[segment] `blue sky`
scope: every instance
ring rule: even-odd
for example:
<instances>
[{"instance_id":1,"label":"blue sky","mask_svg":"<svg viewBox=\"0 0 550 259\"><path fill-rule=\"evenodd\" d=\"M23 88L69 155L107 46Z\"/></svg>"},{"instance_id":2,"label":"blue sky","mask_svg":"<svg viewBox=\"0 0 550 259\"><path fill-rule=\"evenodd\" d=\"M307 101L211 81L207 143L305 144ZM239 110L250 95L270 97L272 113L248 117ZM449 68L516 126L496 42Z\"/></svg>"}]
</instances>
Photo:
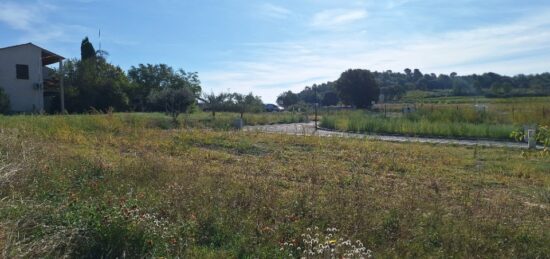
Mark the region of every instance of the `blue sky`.
<instances>
[{"instance_id":1,"label":"blue sky","mask_svg":"<svg viewBox=\"0 0 550 259\"><path fill-rule=\"evenodd\" d=\"M163 63L190 71L198 71L205 91L233 91L245 93L252 91L268 102L273 102L278 94L288 89L297 91L308 85L337 79L341 72L349 68L402 71L406 68L420 68L423 72L465 74L492 71L507 75L540 73L550 71L550 2L523 0L456 0L452 1L430 0L287 0L279 1L233 0L151 0L147 1L127 0L0 0L0 46L32 42L67 57L78 57L81 38L88 35L97 48L99 28L102 33L102 48L110 53L109 61L126 69L140 63Z\"/></svg>"}]
</instances>

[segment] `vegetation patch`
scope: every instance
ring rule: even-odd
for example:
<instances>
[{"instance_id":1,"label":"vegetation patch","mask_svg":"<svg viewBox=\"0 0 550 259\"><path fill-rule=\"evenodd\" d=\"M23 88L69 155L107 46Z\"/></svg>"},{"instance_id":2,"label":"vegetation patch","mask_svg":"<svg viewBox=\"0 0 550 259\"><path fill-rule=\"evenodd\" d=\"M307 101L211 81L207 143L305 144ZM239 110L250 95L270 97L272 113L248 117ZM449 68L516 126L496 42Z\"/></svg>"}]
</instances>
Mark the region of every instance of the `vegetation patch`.
<instances>
[{"instance_id":1,"label":"vegetation patch","mask_svg":"<svg viewBox=\"0 0 550 259\"><path fill-rule=\"evenodd\" d=\"M11 117L1 121L0 168L24 162L17 172L17 177L2 187L0 194L0 240L2 256L111 258L122 257L251 257L268 258L300 255L296 245L303 251L320 252L307 244L316 233L327 236L322 253L331 254L331 245L342 244L338 254L363 253L377 257L543 257L549 254L548 192L550 178L544 169L549 157L535 155L524 158L516 150L389 143L355 139L325 138L228 131L183 129L166 130L149 126L151 117L133 117L115 115L48 117L50 121L42 121L41 117ZM354 242L355 250L346 241Z\"/></svg>"}]
</instances>

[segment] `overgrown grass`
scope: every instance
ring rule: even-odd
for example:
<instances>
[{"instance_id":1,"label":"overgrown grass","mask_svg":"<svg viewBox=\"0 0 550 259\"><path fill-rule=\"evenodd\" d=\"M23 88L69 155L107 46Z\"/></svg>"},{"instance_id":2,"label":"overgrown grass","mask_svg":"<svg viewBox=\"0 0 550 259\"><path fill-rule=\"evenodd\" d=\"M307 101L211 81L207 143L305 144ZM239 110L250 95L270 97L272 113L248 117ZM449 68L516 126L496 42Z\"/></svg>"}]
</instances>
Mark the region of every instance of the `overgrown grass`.
<instances>
[{"instance_id":1,"label":"overgrown grass","mask_svg":"<svg viewBox=\"0 0 550 259\"><path fill-rule=\"evenodd\" d=\"M210 113L198 112L197 113L183 114L178 117L178 125L175 125L170 117L160 113L126 113L83 115L57 116L42 116L38 115L22 116L0 116L0 127L11 127L15 124L19 129L31 130L44 136L51 135L69 134L73 130L84 132L108 132L115 133L129 127L134 128L148 128L163 129L184 128L200 128L221 129L226 130L235 128L234 124L236 119L240 118L240 115L236 113L217 113L214 118ZM243 119L244 125L255 125L308 122L308 115L301 113L270 113L244 114Z\"/></svg>"},{"instance_id":2,"label":"overgrown grass","mask_svg":"<svg viewBox=\"0 0 550 259\"><path fill-rule=\"evenodd\" d=\"M536 156L524 159L514 150L389 143L352 139L305 137L243 132L189 129L165 130L157 121L161 115L36 117L29 116L0 117L0 257L53 257L114 258L118 257L279 258L286 256L280 250L285 242L298 245L307 228L337 228L340 236L360 241L378 257L490 257L545 258L550 254L549 187L548 158Z\"/></svg>"},{"instance_id":3,"label":"overgrown grass","mask_svg":"<svg viewBox=\"0 0 550 259\"><path fill-rule=\"evenodd\" d=\"M514 139L510 135L518 127L513 125L504 125L495 123L485 122L484 114L473 114L471 118L467 113L448 111L438 111L431 113L418 112L402 116L395 116L387 117L382 114L376 114L360 111L353 112L343 112L333 115L322 116L321 127L343 131L354 132L380 133L385 134L396 134L414 136L445 137L466 138Z\"/></svg>"},{"instance_id":4,"label":"overgrown grass","mask_svg":"<svg viewBox=\"0 0 550 259\"><path fill-rule=\"evenodd\" d=\"M463 97L444 97L440 98L430 98L420 99L406 103L392 103L375 105L376 110L380 113L401 113L405 107L410 107L425 114L434 113L435 115L439 114L456 115L467 114L471 116L477 113L483 114L484 119L482 122L503 124L516 125L537 124L542 125L546 125L550 124L550 97L527 97L505 98Z\"/></svg>"}]
</instances>

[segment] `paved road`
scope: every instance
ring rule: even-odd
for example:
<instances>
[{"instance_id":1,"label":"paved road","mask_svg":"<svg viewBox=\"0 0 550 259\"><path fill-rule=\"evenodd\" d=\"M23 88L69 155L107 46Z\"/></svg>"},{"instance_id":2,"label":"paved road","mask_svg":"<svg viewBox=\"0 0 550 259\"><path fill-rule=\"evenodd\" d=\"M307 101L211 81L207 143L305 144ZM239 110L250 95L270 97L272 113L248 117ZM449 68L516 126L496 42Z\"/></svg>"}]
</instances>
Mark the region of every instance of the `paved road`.
<instances>
[{"instance_id":1,"label":"paved road","mask_svg":"<svg viewBox=\"0 0 550 259\"><path fill-rule=\"evenodd\" d=\"M361 138L394 142L415 142L422 143L445 144L453 145L474 146L499 147L526 149L528 148L527 143L481 140L466 140L450 139L432 138L412 137L371 134L363 134L339 132L318 129L316 131L314 123L296 123L294 124L281 124L273 125L251 126L246 126L242 129L245 131L255 131L271 133L278 133L296 135L315 135L325 137L336 137L357 138Z\"/></svg>"}]
</instances>

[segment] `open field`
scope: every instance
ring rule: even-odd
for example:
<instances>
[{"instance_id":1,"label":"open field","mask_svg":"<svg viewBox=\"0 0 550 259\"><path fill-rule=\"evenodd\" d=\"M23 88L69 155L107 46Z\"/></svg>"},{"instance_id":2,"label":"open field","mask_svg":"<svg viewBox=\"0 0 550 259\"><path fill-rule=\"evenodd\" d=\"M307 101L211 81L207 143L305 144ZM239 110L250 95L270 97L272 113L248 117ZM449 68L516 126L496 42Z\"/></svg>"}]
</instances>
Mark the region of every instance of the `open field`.
<instances>
[{"instance_id":1,"label":"open field","mask_svg":"<svg viewBox=\"0 0 550 259\"><path fill-rule=\"evenodd\" d=\"M342 131L393 134L413 136L422 136L460 138L477 138L490 139L513 140L511 133L516 130L523 130L524 126L536 127L536 125L550 125L550 105L547 97L497 99L453 97L433 98L420 99L417 103L396 103L377 105L373 112L355 111L342 111L325 114L321 122L321 127ZM409 108L411 112L402 110Z\"/></svg>"},{"instance_id":2,"label":"open field","mask_svg":"<svg viewBox=\"0 0 550 259\"><path fill-rule=\"evenodd\" d=\"M202 258L243 257L273 258L299 254L297 247L303 247L301 233L309 233L307 228L337 228L336 237L362 241L375 257L499 257L542 258L550 256L550 160L535 153L524 159L517 150L388 143L353 139L306 137L243 132L188 129L165 129L158 119L141 115L115 115L48 117L0 117L0 257L59 257L65 255L80 257L198 257ZM288 241L294 246L283 246Z\"/></svg>"}]
</instances>

